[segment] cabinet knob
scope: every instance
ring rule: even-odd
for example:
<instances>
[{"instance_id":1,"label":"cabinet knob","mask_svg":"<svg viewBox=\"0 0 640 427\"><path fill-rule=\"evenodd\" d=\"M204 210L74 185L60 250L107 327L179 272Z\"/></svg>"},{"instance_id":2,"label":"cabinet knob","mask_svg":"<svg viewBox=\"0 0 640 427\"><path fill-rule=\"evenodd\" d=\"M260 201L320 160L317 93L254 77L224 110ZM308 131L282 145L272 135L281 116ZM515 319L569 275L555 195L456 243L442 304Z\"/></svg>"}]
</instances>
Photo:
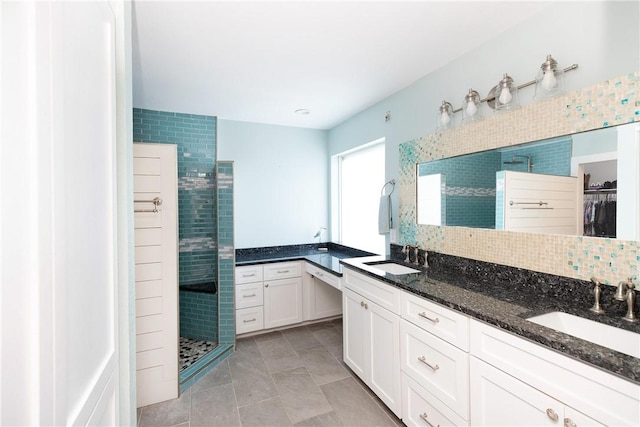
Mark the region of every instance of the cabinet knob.
<instances>
[{"instance_id":1,"label":"cabinet knob","mask_svg":"<svg viewBox=\"0 0 640 427\"><path fill-rule=\"evenodd\" d=\"M361 301L361 307L364 307L364 303L365 305L364 301Z\"/></svg>"},{"instance_id":2,"label":"cabinet knob","mask_svg":"<svg viewBox=\"0 0 640 427\"><path fill-rule=\"evenodd\" d=\"M555 422L559 419L558 415L553 409L549 408L546 411L547 416L553 421Z\"/></svg>"},{"instance_id":3,"label":"cabinet knob","mask_svg":"<svg viewBox=\"0 0 640 427\"><path fill-rule=\"evenodd\" d=\"M564 426L567 427L577 427L577 424L569 418L565 418L564 421Z\"/></svg>"},{"instance_id":4,"label":"cabinet knob","mask_svg":"<svg viewBox=\"0 0 640 427\"><path fill-rule=\"evenodd\" d=\"M269 287L269 284L268 283L264 285L266 289L267 288Z\"/></svg>"}]
</instances>

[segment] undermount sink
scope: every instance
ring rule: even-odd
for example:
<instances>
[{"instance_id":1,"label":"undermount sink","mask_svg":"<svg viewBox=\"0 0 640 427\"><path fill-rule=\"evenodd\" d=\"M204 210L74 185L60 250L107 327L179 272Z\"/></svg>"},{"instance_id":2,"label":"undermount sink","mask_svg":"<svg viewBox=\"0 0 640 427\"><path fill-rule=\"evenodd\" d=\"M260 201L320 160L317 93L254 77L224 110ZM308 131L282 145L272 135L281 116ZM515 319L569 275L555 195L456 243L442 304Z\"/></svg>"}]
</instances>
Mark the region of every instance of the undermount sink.
<instances>
[{"instance_id":1,"label":"undermount sink","mask_svg":"<svg viewBox=\"0 0 640 427\"><path fill-rule=\"evenodd\" d=\"M392 262L387 262L377 263L364 263L372 267L394 275L399 275L415 273L419 273L422 271L408 267L403 265Z\"/></svg>"},{"instance_id":2,"label":"undermount sink","mask_svg":"<svg viewBox=\"0 0 640 427\"><path fill-rule=\"evenodd\" d=\"M540 325L548 327L567 334L611 349L640 359L640 334L569 314L562 312L551 312L544 314L528 318L527 320Z\"/></svg>"}]
</instances>

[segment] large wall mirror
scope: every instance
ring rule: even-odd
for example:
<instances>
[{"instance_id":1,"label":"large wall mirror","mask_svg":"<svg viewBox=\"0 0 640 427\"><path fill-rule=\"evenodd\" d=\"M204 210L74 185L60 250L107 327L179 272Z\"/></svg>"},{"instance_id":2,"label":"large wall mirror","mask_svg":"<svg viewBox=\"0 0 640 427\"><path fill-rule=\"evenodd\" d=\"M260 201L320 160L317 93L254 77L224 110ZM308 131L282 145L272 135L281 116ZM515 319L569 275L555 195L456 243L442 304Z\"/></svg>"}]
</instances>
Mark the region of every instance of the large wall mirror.
<instances>
[{"instance_id":1,"label":"large wall mirror","mask_svg":"<svg viewBox=\"0 0 640 427\"><path fill-rule=\"evenodd\" d=\"M472 227L551 234L580 235L639 240L640 194L639 124L633 123L570 135L417 164L416 168L417 224Z\"/></svg>"}]
</instances>

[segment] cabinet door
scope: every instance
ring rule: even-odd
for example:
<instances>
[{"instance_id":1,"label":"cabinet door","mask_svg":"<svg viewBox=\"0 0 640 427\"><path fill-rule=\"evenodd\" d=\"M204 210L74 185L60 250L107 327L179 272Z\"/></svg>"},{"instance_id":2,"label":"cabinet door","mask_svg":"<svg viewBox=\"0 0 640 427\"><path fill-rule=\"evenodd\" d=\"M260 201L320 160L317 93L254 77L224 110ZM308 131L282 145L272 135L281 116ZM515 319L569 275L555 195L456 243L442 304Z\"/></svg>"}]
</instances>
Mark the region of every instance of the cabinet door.
<instances>
[{"instance_id":1,"label":"cabinet door","mask_svg":"<svg viewBox=\"0 0 640 427\"><path fill-rule=\"evenodd\" d=\"M302 322L302 280L300 276L296 278L275 280L264 281L264 328L270 328L277 327Z\"/></svg>"},{"instance_id":2,"label":"cabinet door","mask_svg":"<svg viewBox=\"0 0 640 427\"><path fill-rule=\"evenodd\" d=\"M400 418L401 414L400 359L400 335L399 328L400 320L399 316L365 299L364 309L366 318L365 323L368 348L367 349L368 356L369 378L368 385L385 404Z\"/></svg>"},{"instance_id":3,"label":"cabinet door","mask_svg":"<svg viewBox=\"0 0 640 427\"><path fill-rule=\"evenodd\" d=\"M365 334L367 330L365 313L363 307L365 299L359 295L346 288L343 288L343 358L345 363L362 379L366 382L365 373L365 359L366 339Z\"/></svg>"},{"instance_id":4,"label":"cabinet door","mask_svg":"<svg viewBox=\"0 0 640 427\"><path fill-rule=\"evenodd\" d=\"M471 387L471 425L476 426L561 426L563 422L563 404L522 382L474 357L471 357L470 369Z\"/></svg>"}]
</instances>

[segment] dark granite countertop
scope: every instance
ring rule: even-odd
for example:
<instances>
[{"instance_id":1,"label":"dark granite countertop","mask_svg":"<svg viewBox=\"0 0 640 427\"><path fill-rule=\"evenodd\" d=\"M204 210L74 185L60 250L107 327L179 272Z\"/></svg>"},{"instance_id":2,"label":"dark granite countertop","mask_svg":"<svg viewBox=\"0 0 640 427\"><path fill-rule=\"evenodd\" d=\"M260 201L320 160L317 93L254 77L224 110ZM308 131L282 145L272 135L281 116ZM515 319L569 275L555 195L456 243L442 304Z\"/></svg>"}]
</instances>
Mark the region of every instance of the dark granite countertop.
<instances>
[{"instance_id":1,"label":"dark granite countertop","mask_svg":"<svg viewBox=\"0 0 640 427\"><path fill-rule=\"evenodd\" d=\"M341 259L375 255L375 254L345 246L331 242L328 243L278 246L258 248L240 249L236 249L236 266L302 260L310 262L328 272L342 277L342 266L340 262Z\"/></svg>"},{"instance_id":2,"label":"dark granite countertop","mask_svg":"<svg viewBox=\"0 0 640 427\"><path fill-rule=\"evenodd\" d=\"M589 282L440 254L429 253L429 268L417 273L396 276L368 266L364 262L404 259L395 248L396 255L389 257L377 256L342 260L341 262L359 272L455 310L537 343L543 346L631 381L640 385L640 359L607 348L528 321L528 317L553 311L559 311L640 333L640 323L631 323L623 320L627 305L612 298L616 287L604 285L601 301L606 314L597 315L588 310L593 304L593 285ZM414 268L416 264L405 264Z\"/></svg>"}]
</instances>

